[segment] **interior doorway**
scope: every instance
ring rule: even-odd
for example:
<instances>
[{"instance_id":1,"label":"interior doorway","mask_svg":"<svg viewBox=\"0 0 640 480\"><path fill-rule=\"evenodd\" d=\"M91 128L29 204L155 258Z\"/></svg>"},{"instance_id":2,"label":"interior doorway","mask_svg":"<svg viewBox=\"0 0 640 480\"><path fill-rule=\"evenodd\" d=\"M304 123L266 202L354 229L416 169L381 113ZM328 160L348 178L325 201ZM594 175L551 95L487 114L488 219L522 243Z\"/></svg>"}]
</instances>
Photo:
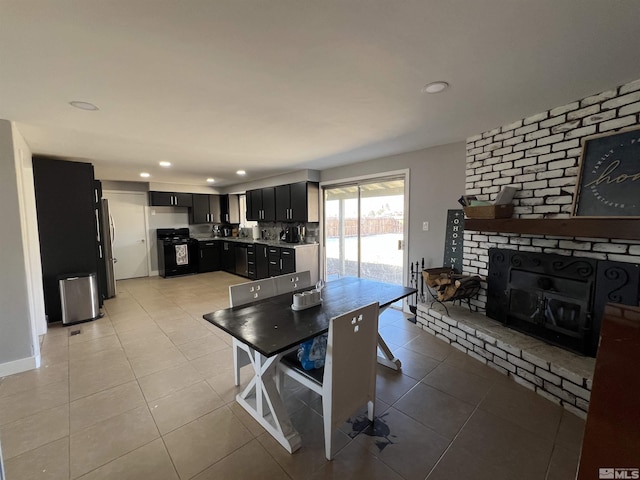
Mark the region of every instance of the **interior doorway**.
<instances>
[{"instance_id":1,"label":"interior doorway","mask_svg":"<svg viewBox=\"0 0 640 480\"><path fill-rule=\"evenodd\" d=\"M149 276L146 218L145 211L147 204L146 194L139 192L103 191L103 197L109 201L109 211L112 218L112 245L114 260L114 271L116 280Z\"/></svg>"},{"instance_id":2,"label":"interior doorway","mask_svg":"<svg viewBox=\"0 0 640 480\"><path fill-rule=\"evenodd\" d=\"M402 285L406 277L405 271L405 175L371 179L323 187L324 199L324 218L325 274L328 281L341 276L353 276L372 279Z\"/></svg>"}]
</instances>

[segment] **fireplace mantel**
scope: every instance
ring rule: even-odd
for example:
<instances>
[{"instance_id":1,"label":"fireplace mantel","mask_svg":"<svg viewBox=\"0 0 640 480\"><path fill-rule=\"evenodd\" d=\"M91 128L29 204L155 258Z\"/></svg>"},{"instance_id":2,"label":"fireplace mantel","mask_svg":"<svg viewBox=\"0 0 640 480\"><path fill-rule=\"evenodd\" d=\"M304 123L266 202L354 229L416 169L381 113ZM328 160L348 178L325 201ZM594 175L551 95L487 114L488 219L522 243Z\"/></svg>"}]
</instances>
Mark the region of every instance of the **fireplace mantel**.
<instances>
[{"instance_id":1,"label":"fireplace mantel","mask_svg":"<svg viewBox=\"0 0 640 480\"><path fill-rule=\"evenodd\" d=\"M611 238L629 240L640 240L640 219L634 218L589 218L573 217L560 219L521 219L517 218L501 219L465 219L465 230L487 232L529 234L574 237Z\"/></svg>"}]
</instances>

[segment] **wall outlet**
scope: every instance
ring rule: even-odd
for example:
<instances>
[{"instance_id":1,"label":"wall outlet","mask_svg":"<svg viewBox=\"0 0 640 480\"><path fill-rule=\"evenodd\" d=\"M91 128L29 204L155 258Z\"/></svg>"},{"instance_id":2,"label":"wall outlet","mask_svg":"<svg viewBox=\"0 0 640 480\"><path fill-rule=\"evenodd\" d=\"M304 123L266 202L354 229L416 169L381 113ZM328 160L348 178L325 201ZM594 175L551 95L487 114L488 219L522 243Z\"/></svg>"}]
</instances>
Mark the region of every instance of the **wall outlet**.
<instances>
[{"instance_id":1,"label":"wall outlet","mask_svg":"<svg viewBox=\"0 0 640 480\"><path fill-rule=\"evenodd\" d=\"M429 223L428 221L424 221L422 226L422 230L424 231L428 231L429 229Z\"/></svg>"}]
</instances>

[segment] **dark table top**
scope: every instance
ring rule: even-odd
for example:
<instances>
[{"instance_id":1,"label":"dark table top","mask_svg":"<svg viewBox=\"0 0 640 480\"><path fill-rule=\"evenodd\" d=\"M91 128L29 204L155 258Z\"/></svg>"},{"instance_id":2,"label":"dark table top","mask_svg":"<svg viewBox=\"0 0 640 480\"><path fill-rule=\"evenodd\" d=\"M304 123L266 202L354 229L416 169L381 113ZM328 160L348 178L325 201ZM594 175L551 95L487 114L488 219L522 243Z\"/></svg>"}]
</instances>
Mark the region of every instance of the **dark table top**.
<instances>
[{"instance_id":1,"label":"dark table top","mask_svg":"<svg viewBox=\"0 0 640 480\"><path fill-rule=\"evenodd\" d=\"M328 331L329 319L377 301L382 308L416 292L416 289L354 277L345 277L327 283L322 292L323 304L300 311L292 311L293 292L267 298L246 305L224 309L203 315L204 319L220 328L267 357L283 352L311 338Z\"/></svg>"}]
</instances>

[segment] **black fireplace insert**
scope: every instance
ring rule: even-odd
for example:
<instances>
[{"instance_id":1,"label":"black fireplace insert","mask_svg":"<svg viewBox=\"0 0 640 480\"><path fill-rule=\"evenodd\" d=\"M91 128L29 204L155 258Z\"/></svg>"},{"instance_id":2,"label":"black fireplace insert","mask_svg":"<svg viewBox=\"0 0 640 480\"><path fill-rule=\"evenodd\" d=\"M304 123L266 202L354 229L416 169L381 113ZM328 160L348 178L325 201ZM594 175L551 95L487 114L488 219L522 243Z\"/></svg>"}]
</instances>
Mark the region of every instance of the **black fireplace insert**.
<instances>
[{"instance_id":1,"label":"black fireplace insert","mask_svg":"<svg viewBox=\"0 0 640 480\"><path fill-rule=\"evenodd\" d=\"M510 327L564 348L586 355L595 356L599 338L600 326L605 304L611 302L632 305L639 305L640 266L626 263L557 255L492 248L489 252L489 268L487 302L486 310L489 317L499 321Z\"/></svg>"}]
</instances>

